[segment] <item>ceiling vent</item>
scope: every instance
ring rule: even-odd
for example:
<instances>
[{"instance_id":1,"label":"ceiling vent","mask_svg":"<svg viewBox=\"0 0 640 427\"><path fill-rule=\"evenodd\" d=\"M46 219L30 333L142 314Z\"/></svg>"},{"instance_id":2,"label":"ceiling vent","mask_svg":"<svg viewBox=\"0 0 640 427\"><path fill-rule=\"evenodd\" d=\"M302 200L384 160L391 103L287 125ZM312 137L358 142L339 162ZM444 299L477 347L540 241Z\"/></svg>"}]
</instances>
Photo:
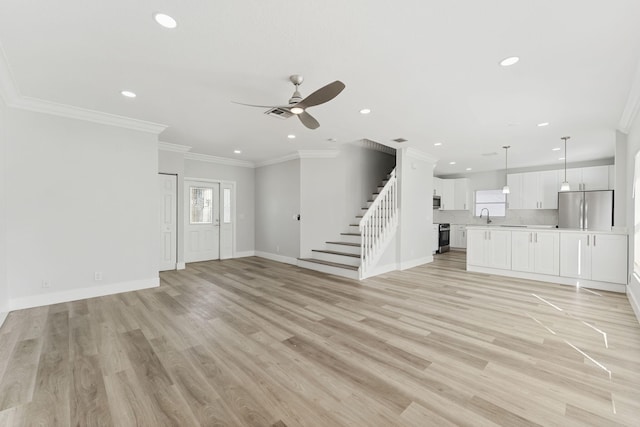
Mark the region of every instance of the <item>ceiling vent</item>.
<instances>
[{"instance_id":1,"label":"ceiling vent","mask_svg":"<svg viewBox=\"0 0 640 427\"><path fill-rule=\"evenodd\" d=\"M493 156L495 156L499 153L495 152L491 152L487 153L482 153L482 156L488 157Z\"/></svg>"},{"instance_id":2,"label":"ceiling vent","mask_svg":"<svg viewBox=\"0 0 640 427\"><path fill-rule=\"evenodd\" d=\"M401 138L397 138L392 140L395 142L400 143L408 142L407 141L407 139Z\"/></svg>"},{"instance_id":3,"label":"ceiling vent","mask_svg":"<svg viewBox=\"0 0 640 427\"><path fill-rule=\"evenodd\" d=\"M278 107L274 107L266 111L264 114L274 117L277 117L282 119L286 119L292 116L294 114L289 111L282 109Z\"/></svg>"}]
</instances>

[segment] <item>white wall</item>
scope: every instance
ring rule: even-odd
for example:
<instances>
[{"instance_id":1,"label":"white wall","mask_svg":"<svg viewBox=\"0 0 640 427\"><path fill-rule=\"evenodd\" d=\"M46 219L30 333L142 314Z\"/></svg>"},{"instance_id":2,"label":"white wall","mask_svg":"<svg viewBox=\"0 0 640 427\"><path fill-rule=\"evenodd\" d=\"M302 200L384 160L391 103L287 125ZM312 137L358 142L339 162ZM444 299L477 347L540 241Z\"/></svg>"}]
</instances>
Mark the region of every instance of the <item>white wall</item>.
<instances>
[{"instance_id":1,"label":"white wall","mask_svg":"<svg viewBox=\"0 0 640 427\"><path fill-rule=\"evenodd\" d=\"M628 199L627 194L627 145L627 135L619 131L616 131L615 166L614 207L614 225L621 228L633 223L628 223L626 218L628 209L627 206Z\"/></svg>"},{"instance_id":2,"label":"white wall","mask_svg":"<svg viewBox=\"0 0 640 427\"><path fill-rule=\"evenodd\" d=\"M6 195L7 247L12 249L7 253L7 277L12 308L38 305L131 289L158 286L157 163L157 135L9 108L7 117L6 179L8 184ZM102 281L94 281L94 272L102 272ZM48 281L50 288L42 288L42 281Z\"/></svg>"},{"instance_id":3,"label":"white wall","mask_svg":"<svg viewBox=\"0 0 640 427\"><path fill-rule=\"evenodd\" d=\"M431 249L433 213L432 205L433 173L434 160L423 154L411 149L403 149L398 151L397 156L398 163L397 170L400 188L400 224L397 239L397 255L401 269L409 268L429 262L433 260Z\"/></svg>"},{"instance_id":4,"label":"white wall","mask_svg":"<svg viewBox=\"0 0 640 427\"><path fill-rule=\"evenodd\" d=\"M640 322L640 282L633 273L634 269L634 240L635 208L633 200L635 156L640 150L640 115L636 117L627 136L626 167L626 190L627 210L626 223L628 228L629 240L629 269L630 279L627 291L628 297Z\"/></svg>"},{"instance_id":5,"label":"white wall","mask_svg":"<svg viewBox=\"0 0 640 427\"><path fill-rule=\"evenodd\" d=\"M286 257L287 262L294 262L300 253L300 222L296 219L300 212L300 160L298 159L257 168L255 172L256 190L256 252L262 255L269 254L279 257Z\"/></svg>"},{"instance_id":6,"label":"white wall","mask_svg":"<svg viewBox=\"0 0 640 427\"><path fill-rule=\"evenodd\" d=\"M246 167L223 165L205 161L185 159L184 164L184 178L200 178L216 180L232 181L236 183L236 253L251 252L255 250L255 169Z\"/></svg>"},{"instance_id":7,"label":"white wall","mask_svg":"<svg viewBox=\"0 0 640 427\"><path fill-rule=\"evenodd\" d=\"M7 278L6 263L7 252L6 239L6 209L7 205L6 198L6 143L7 115L7 108L1 97L0 100L0 325L1 327L9 309L8 305L9 293Z\"/></svg>"}]
</instances>

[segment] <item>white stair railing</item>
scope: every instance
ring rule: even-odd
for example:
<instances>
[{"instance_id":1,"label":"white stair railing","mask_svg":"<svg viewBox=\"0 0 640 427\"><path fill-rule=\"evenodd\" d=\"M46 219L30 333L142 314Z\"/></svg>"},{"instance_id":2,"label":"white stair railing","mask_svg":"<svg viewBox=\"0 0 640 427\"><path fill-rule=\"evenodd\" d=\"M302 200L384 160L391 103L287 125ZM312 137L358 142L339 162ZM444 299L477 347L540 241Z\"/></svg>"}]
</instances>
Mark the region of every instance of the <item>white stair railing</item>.
<instances>
[{"instance_id":1,"label":"white stair railing","mask_svg":"<svg viewBox=\"0 0 640 427\"><path fill-rule=\"evenodd\" d=\"M361 236L361 256L360 279L368 277L371 269L376 266L377 262L382 255L388 244L394 235L398 222L398 188L395 168L389 175L388 181L367 211L359 223L359 228Z\"/></svg>"}]
</instances>

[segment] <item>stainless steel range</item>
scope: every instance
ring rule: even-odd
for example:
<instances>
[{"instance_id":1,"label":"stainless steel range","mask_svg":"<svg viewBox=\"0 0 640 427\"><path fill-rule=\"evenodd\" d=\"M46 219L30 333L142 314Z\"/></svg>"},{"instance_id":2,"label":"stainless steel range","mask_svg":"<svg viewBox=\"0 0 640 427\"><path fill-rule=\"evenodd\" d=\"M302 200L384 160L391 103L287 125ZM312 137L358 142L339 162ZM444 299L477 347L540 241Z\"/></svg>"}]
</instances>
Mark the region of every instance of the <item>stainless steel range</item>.
<instances>
[{"instance_id":1,"label":"stainless steel range","mask_svg":"<svg viewBox=\"0 0 640 427\"><path fill-rule=\"evenodd\" d=\"M439 225L438 242L438 249L437 253L442 253L450 251L450 223L441 223L437 225Z\"/></svg>"}]
</instances>

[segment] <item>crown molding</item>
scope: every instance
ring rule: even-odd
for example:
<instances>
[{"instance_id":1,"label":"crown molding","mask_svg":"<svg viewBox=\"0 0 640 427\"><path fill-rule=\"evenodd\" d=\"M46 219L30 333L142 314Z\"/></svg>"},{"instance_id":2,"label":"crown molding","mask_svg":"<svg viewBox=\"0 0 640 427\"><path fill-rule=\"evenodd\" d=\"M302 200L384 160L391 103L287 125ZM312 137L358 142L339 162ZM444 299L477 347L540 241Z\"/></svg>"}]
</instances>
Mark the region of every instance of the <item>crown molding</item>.
<instances>
[{"instance_id":1,"label":"crown molding","mask_svg":"<svg viewBox=\"0 0 640 427\"><path fill-rule=\"evenodd\" d=\"M640 62L636 65L636 70L629 95L618 126L618 130L628 134L635 120L640 112Z\"/></svg>"},{"instance_id":2,"label":"crown molding","mask_svg":"<svg viewBox=\"0 0 640 427\"><path fill-rule=\"evenodd\" d=\"M299 153L291 153L289 154L281 157L270 159L260 162L256 163L255 167L257 168L276 164L281 163L292 160L295 160L300 158L298 154Z\"/></svg>"},{"instance_id":3,"label":"crown molding","mask_svg":"<svg viewBox=\"0 0 640 427\"><path fill-rule=\"evenodd\" d=\"M360 140L353 143L360 146L362 146L365 148L385 153L391 155L396 156L396 149L371 140L365 138L365 139Z\"/></svg>"},{"instance_id":4,"label":"crown molding","mask_svg":"<svg viewBox=\"0 0 640 427\"><path fill-rule=\"evenodd\" d=\"M403 148L399 150L405 153L405 155L424 161L436 164L439 159L429 154L411 147L406 147L408 148Z\"/></svg>"},{"instance_id":5,"label":"crown molding","mask_svg":"<svg viewBox=\"0 0 640 427\"><path fill-rule=\"evenodd\" d=\"M0 45L0 95L9 107L35 112L92 122L105 125L119 127L139 131L158 134L165 130L168 126L155 123L97 111L54 102L36 98L24 96L20 93L12 74L4 51Z\"/></svg>"},{"instance_id":6,"label":"crown molding","mask_svg":"<svg viewBox=\"0 0 640 427\"><path fill-rule=\"evenodd\" d=\"M299 150L297 153L300 159L321 158L335 158L339 155L340 151L338 150Z\"/></svg>"},{"instance_id":7,"label":"crown molding","mask_svg":"<svg viewBox=\"0 0 640 427\"><path fill-rule=\"evenodd\" d=\"M184 158L188 160L192 160L213 163L223 165L242 167L250 168L254 168L255 166L254 162L233 159L203 154L184 152Z\"/></svg>"},{"instance_id":8,"label":"crown molding","mask_svg":"<svg viewBox=\"0 0 640 427\"><path fill-rule=\"evenodd\" d=\"M189 152L192 148L192 147L184 145L177 144L160 141L158 141L158 149L162 151L167 151L180 153L184 153Z\"/></svg>"}]
</instances>

